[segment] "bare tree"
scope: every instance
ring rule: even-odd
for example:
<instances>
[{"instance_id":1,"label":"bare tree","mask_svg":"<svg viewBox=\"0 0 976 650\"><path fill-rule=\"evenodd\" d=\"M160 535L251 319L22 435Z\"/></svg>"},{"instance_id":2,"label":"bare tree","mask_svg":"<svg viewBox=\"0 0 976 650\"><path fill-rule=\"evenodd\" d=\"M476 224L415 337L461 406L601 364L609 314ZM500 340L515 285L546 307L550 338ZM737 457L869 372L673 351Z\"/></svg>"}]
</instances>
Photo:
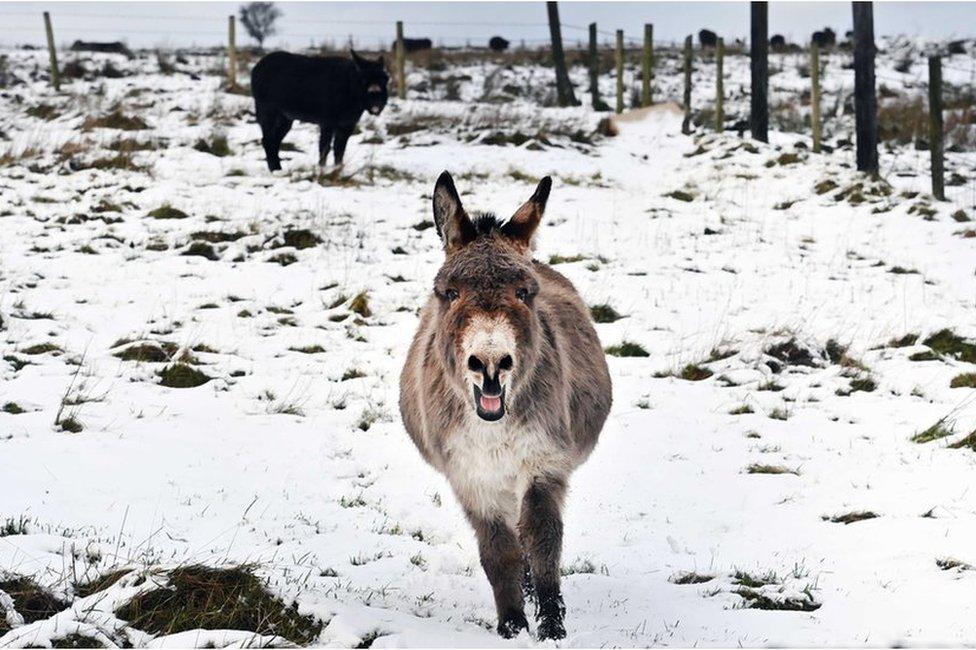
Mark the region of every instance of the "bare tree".
<instances>
[{"instance_id":1,"label":"bare tree","mask_svg":"<svg viewBox=\"0 0 976 650\"><path fill-rule=\"evenodd\" d=\"M263 44L266 38L276 33L275 23L282 13L272 2L251 2L239 8L239 18L250 36L258 42L259 49L263 49Z\"/></svg>"}]
</instances>

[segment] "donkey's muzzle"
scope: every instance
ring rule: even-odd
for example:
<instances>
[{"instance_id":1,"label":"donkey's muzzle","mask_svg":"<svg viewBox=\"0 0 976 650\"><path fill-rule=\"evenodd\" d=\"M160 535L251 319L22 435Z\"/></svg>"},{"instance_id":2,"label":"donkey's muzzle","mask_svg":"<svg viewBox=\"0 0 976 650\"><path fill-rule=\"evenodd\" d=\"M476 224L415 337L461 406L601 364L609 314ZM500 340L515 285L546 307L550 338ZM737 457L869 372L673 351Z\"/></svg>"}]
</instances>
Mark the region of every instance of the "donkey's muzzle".
<instances>
[{"instance_id":1,"label":"donkey's muzzle","mask_svg":"<svg viewBox=\"0 0 976 650\"><path fill-rule=\"evenodd\" d=\"M504 387L500 387L497 394L488 394L477 386L473 386L473 390L477 414L483 419L487 421L496 421L502 418L505 413L505 391ZM497 376L495 382L497 386Z\"/></svg>"}]
</instances>

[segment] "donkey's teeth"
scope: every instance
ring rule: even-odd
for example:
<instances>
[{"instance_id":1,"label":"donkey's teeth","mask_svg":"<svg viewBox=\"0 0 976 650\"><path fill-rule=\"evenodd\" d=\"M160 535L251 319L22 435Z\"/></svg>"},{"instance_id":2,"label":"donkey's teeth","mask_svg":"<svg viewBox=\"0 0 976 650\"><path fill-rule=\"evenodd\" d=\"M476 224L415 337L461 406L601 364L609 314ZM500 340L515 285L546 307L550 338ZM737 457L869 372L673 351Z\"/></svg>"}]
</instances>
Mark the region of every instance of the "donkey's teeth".
<instances>
[{"instance_id":1,"label":"donkey's teeth","mask_svg":"<svg viewBox=\"0 0 976 650\"><path fill-rule=\"evenodd\" d=\"M501 407L501 397L489 397L482 395L480 398L480 403L481 407L484 411L492 413L498 411Z\"/></svg>"}]
</instances>

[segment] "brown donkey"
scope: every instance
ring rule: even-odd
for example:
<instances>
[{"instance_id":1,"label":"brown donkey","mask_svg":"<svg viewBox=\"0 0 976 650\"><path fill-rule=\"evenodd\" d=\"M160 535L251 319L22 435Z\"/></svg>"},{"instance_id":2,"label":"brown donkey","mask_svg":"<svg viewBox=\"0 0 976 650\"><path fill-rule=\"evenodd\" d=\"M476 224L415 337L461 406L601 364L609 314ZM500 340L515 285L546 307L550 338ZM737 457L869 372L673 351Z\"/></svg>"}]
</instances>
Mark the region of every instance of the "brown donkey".
<instances>
[{"instance_id":1,"label":"brown donkey","mask_svg":"<svg viewBox=\"0 0 976 650\"><path fill-rule=\"evenodd\" d=\"M426 461L446 475L477 535L482 566L492 587L498 614L498 633L509 638L528 628L524 612L523 585L535 597L539 639L564 638L564 608L559 585L563 525L561 511L570 473L586 459L594 447L611 405L611 384L603 352L585 305L568 279L531 256L533 236L541 220L552 184L546 176L530 199L505 223L488 214L470 218L463 208L451 176L445 171L436 182L433 197L434 219L447 256L437 275L401 375L400 410L406 429Z\"/></svg>"}]
</instances>

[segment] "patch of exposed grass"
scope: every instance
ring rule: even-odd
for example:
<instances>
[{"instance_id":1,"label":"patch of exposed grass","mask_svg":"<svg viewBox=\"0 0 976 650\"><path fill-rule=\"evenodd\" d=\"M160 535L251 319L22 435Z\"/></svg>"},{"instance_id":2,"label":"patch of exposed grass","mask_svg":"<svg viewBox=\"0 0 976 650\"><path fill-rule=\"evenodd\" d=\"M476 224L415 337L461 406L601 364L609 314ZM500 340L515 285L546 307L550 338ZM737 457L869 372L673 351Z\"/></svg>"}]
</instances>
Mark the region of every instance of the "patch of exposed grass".
<instances>
[{"instance_id":1,"label":"patch of exposed grass","mask_svg":"<svg viewBox=\"0 0 976 650\"><path fill-rule=\"evenodd\" d=\"M583 558L578 558L571 563L560 567L560 575L564 577L572 575L597 574L597 567L591 560Z\"/></svg>"},{"instance_id":2,"label":"patch of exposed grass","mask_svg":"<svg viewBox=\"0 0 976 650\"><path fill-rule=\"evenodd\" d=\"M202 257L213 262L219 260L219 256L216 252L212 245L205 242L196 241L191 243L187 249L180 253L181 256L187 256Z\"/></svg>"},{"instance_id":3,"label":"patch of exposed grass","mask_svg":"<svg viewBox=\"0 0 976 650\"><path fill-rule=\"evenodd\" d=\"M939 569L946 571L955 570L959 572L973 570L973 566L963 561L948 557L946 558L940 558L936 560L936 564Z\"/></svg>"},{"instance_id":4,"label":"patch of exposed grass","mask_svg":"<svg viewBox=\"0 0 976 650\"><path fill-rule=\"evenodd\" d=\"M170 634L197 629L227 629L252 631L258 634L283 637L299 645L310 645L316 641L323 625L313 617L299 614L296 605L289 606L269 591L264 582L254 575L252 567L215 568L193 565L172 570L167 576L168 587L153 590L139 595L117 610L116 614L135 628L157 635Z\"/></svg>"},{"instance_id":5,"label":"patch of exposed grass","mask_svg":"<svg viewBox=\"0 0 976 650\"><path fill-rule=\"evenodd\" d=\"M351 299L349 306L349 310L365 318L372 316L372 312L369 303L369 295L367 291L362 291Z\"/></svg>"},{"instance_id":6,"label":"patch of exposed grass","mask_svg":"<svg viewBox=\"0 0 976 650\"><path fill-rule=\"evenodd\" d=\"M766 354L782 362L787 365L813 367L817 365L816 361L808 348L801 346L795 338L792 338L787 341L773 345L765 350Z\"/></svg>"},{"instance_id":7,"label":"patch of exposed grass","mask_svg":"<svg viewBox=\"0 0 976 650\"><path fill-rule=\"evenodd\" d=\"M784 466L753 463L746 467L746 473L751 474L768 474L775 475L786 474L799 475L799 471L795 469L791 469Z\"/></svg>"},{"instance_id":8,"label":"patch of exposed grass","mask_svg":"<svg viewBox=\"0 0 976 650\"><path fill-rule=\"evenodd\" d=\"M950 381L950 388L976 388L976 373L964 373L956 376Z\"/></svg>"},{"instance_id":9,"label":"patch of exposed grass","mask_svg":"<svg viewBox=\"0 0 976 650\"><path fill-rule=\"evenodd\" d=\"M955 449L969 449L976 452L976 430L975 430L963 438L949 445L950 448Z\"/></svg>"},{"instance_id":10,"label":"patch of exposed grass","mask_svg":"<svg viewBox=\"0 0 976 650\"><path fill-rule=\"evenodd\" d=\"M345 381L355 379L366 377L367 373L357 368L350 368L345 371L341 378L341 381Z\"/></svg>"},{"instance_id":11,"label":"patch of exposed grass","mask_svg":"<svg viewBox=\"0 0 976 650\"><path fill-rule=\"evenodd\" d=\"M749 588L741 588L733 592L743 598L747 608L752 609L787 611L797 611L810 612L815 611L821 607L821 603L814 601L811 596L803 597L789 597L777 599Z\"/></svg>"},{"instance_id":12,"label":"patch of exposed grass","mask_svg":"<svg viewBox=\"0 0 976 650\"><path fill-rule=\"evenodd\" d=\"M128 116L123 113L120 107L116 107L112 112L102 116L91 116L85 119L82 125L82 129L87 130L95 128L107 128L131 131L132 130L144 130L149 128L148 124L138 116Z\"/></svg>"},{"instance_id":13,"label":"patch of exposed grass","mask_svg":"<svg viewBox=\"0 0 976 650\"><path fill-rule=\"evenodd\" d=\"M23 535L28 533L28 519L25 515L21 515L17 518L9 517L0 526L0 537L19 535Z\"/></svg>"},{"instance_id":14,"label":"patch of exposed grass","mask_svg":"<svg viewBox=\"0 0 976 650\"><path fill-rule=\"evenodd\" d=\"M680 190L675 190L671 192L664 195L665 197L672 198L679 201L686 202L691 202L695 199L694 195L686 191Z\"/></svg>"},{"instance_id":15,"label":"patch of exposed grass","mask_svg":"<svg viewBox=\"0 0 976 650\"><path fill-rule=\"evenodd\" d=\"M692 571L681 572L674 575L669 578L669 582L677 585L700 584L708 582L714 579L715 576L706 574L702 574Z\"/></svg>"},{"instance_id":16,"label":"patch of exposed grass","mask_svg":"<svg viewBox=\"0 0 976 650\"><path fill-rule=\"evenodd\" d=\"M918 333L910 333L900 337L891 339L886 346L896 348L909 347L915 345L919 338Z\"/></svg>"},{"instance_id":17,"label":"patch of exposed grass","mask_svg":"<svg viewBox=\"0 0 976 650\"><path fill-rule=\"evenodd\" d=\"M15 402L6 402L0 407L0 411L13 415L22 414L26 412L24 409Z\"/></svg>"},{"instance_id":18,"label":"patch of exposed grass","mask_svg":"<svg viewBox=\"0 0 976 650\"><path fill-rule=\"evenodd\" d=\"M74 595L78 598L84 598L104 590L110 587L123 577L131 572L129 569L119 569L121 570L112 571L102 575L83 583L76 583L73 588Z\"/></svg>"},{"instance_id":19,"label":"patch of exposed grass","mask_svg":"<svg viewBox=\"0 0 976 650\"><path fill-rule=\"evenodd\" d=\"M751 406L747 404L742 405L734 408L729 411L729 415L737 415L748 414L755 413Z\"/></svg>"},{"instance_id":20,"label":"patch of exposed grass","mask_svg":"<svg viewBox=\"0 0 976 650\"><path fill-rule=\"evenodd\" d=\"M6 593L13 601L15 610L23 617L25 623L31 623L49 618L68 607L69 603L61 600L40 586L29 577L19 577L0 581L0 590Z\"/></svg>"},{"instance_id":21,"label":"patch of exposed grass","mask_svg":"<svg viewBox=\"0 0 976 650\"><path fill-rule=\"evenodd\" d=\"M771 379L757 385L757 391L761 391L778 392L785 390L786 387L772 379Z\"/></svg>"},{"instance_id":22,"label":"patch of exposed grass","mask_svg":"<svg viewBox=\"0 0 976 650\"><path fill-rule=\"evenodd\" d=\"M854 511L832 516L823 516L822 519L833 523L839 523L847 525L858 522L868 520L879 517L879 515L871 511Z\"/></svg>"},{"instance_id":23,"label":"patch of exposed grass","mask_svg":"<svg viewBox=\"0 0 976 650\"><path fill-rule=\"evenodd\" d=\"M59 353L63 351L61 347L56 344L48 342L37 344L20 349L19 352L29 355L37 355L49 353Z\"/></svg>"},{"instance_id":24,"label":"patch of exposed grass","mask_svg":"<svg viewBox=\"0 0 976 650\"><path fill-rule=\"evenodd\" d=\"M623 340L620 344L608 347L605 351L608 355L619 357L648 357L649 354L644 347L637 343Z\"/></svg>"},{"instance_id":25,"label":"patch of exposed grass","mask_svg":"<svg viewBox=\"0 0 976 650\"><path fill-rule=\"evenodd\" d=\"M167 204L148 212L148 216L155 219L184 219L189 217L188 214Z\"/></svg>"},{"instance_id":26,"label":"patch of exposed grass","mask_svg":"<svg viewBox=\"0 0 976 650\"><path fill-rule=\"evenodd\" d=\"M281 234L281 242L274 245L273 247L291 247L300 250L314 247L321 243L321 238L310 230L306 229L288 229Z\"/></svg>"},{"instance_id":27,"label":"patch of exposed grass","mask_svg":"<svg viewBox=\"0 0 976 650\"><path fill-rule=\"evenodd\" d=\"M779 583L780 579L774 571L769 571L762 575L757 575L736 569L732 576L732 580L733 584L751 588L759 588L765 586Z\"/></svg>"},{"instance_id":28,"label":"patch of exposed grass","mask_svg":"<svg viewBox=\"0 0 976 650\"><path fill-rule=\"evenodd\" d=\"M624 317L619 313L610 305L606 303L591 306L590 311L592 319L597 323L612 323Z\"/></svg>"},{"instance_id":29,"label":"patch of exposed grass","mask_svg":"<svg viewBox=\"0 0 976 650\"><path fill-rule=\"evenodd\" d=\"M771 419L785 421L789 419L789 412L785 409L780 407L776 407L769 412L767 416Z\"/></svg>"},{"instance_id":30,"label":"patch of exposed grass","mask_svg":"<svg viewBox=\"0 0 976 650\"><path fill-rule=\"evenodd\" d=\"M945 355L960 361L971 363L976 363L976 343L971 342L956 334L951 330L947 328L939 331L925 339L923 343L939 354Z\"/></svg>"},{"instance_id":31,"label":"patch of exposed grass","mask_svg":"<svg viewBox=\"0 0 976 650\"><path fill-rule=\"evenodd\" d=\"M58 420L57 425L61 430L70 433L80 433L84 428L82 422L78 419L76 415L70 415L66 417Z\"/></svg>"},{"instance_id":32,"label":"patch of exposed grass","mask_svg":"<svg viewBox=\"0 0 976 650\"><path fill-rule=\"evenodd\" d=\"M190 388L200 386L206 383L212 379L203 372L183 363L176 363L165 368L158 373L160 377L160 385L172 388Z\"/></svg>"},{"instance_id":33,"label":"patch of exposed grass","mask_svg":"<svg viewBox=\"0 0 976 650\"><path fill-rule=\"evenodd\" d=\"M688 364L683 367L678 376L680 378L687 381L701 381L711 377L714 373L707 368L696 364Z\"/></svg>"},{"instance_id":34,"label":"patch of exposed grass","mask_svg":"<svg viewBox=\"0 0 976 650\"><path fill-rule=\"evenodd\" d=\"M307 354L316 354L326 352L325 348L320 345L314 344L315 345L310 345L298 347L293 347L287 348L291 351Z\"/></svg>"},{"instance_id":35,"label":"patch of exposed grass","mask_svg":"<svg viewBox=\"0 0 976 650\"><path fill-rule=\"evenodd\" d=\"M140 343L129 346L117 352L113 353L113 356L126 361L158 363L169 361L178 349L178 345L166 342L158 345L154 343Z\"/></svg>"},{"instance_id":36,"label":"patch of exposed grass","mask_svg":"<svg viewBox=\"0 0 976 650\"><path fill-rule=\"evenodd\" d=\"M930 350L926 350L911 354L908 358L909 360L914 362L935 361L941 360L940 359L939 355L934 352Z\"/></svg>"},{"instance_id":37,"label":"patch of exposed grass","mask_svg":"<svg viewBox=\"0 0 976 650\"><path fill-rule=\"evenodd\" d=\"M916 443L923 444L944 438L953 435L954 432L951 424L946 422L946 418L942 418L926 429L913 435L910 440Z\"/></svg>"},{"instance_id":38,"label":"patch of exposed grass","mask_svg":"<svg viewBox=\"0 0 976 650\"><path fill-rule=\"evenodd\" d=\"M219 157L224 157L234 154L228 143L226 135L221 133L213 133L209 140L202 138L197 140L193 147L197 151L210 154Z\"/></svg>"},{"instance_id":39,"label":"patch of exposed grass","mask_svg":"<svg viewBox=\"0 0 976 650\"><path fill-rule=\"evenodd\" d=\"M574 255L565 255L555 254L550 256L548 263L550 265L555 265L567 263L573 263L582 261L586 259L586 257L578 254Z\"/></svg>"}]
</instances>

